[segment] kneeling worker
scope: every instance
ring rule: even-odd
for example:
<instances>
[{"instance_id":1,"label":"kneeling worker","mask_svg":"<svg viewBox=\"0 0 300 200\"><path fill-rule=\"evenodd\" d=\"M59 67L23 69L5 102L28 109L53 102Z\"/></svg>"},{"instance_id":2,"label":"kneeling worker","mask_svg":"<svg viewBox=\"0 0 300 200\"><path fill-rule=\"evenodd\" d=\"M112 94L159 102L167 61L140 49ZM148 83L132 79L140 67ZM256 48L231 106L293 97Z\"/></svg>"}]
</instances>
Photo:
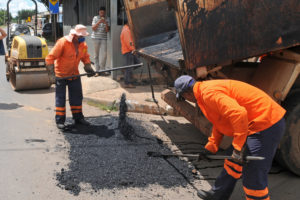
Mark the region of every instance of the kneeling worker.
<instances>
[{"instance_id":1,"label":"kneeling worker","mask_svg":"<svg viewBox=\"0 0 300 200\"><path fill-rule=\"evenodd\" d=\"M87 45L85 41L85 36L90 35L87 31L85 26L78 24L80 25L76 25L74 29L71 29L69 35L62 38L57 41L54 47L46 58L46 62L48 70L52 72L54 75L51 81L56 84L56 114L55 118L57 126L60 130L65 128L66 113L65 103L66 105L66 86L68 86L69 97L69 101L73 117L75 124L80 124L89 125L89 122L86 121L82 113L82 102L83 98L81 80L80 78L63 79L59 80L55 80L55 77L66 77L79 74L78 65L81 60L84 64L84 70L88 73L94 74L95 73L91 65L90 57L88 53L88 49Z\"/></svg>"},{"instance_id":2,"label":"kneeling worker","mask_svg":"<svg viewBox=\"0 0 300 200\"><path fill-rule=\"evenodd\" d=\"M262 200L269 200L268 181L268 173L271 167L273 158L280 141L284 133L285 125L284 115L286 111L262 90L243 82L232 80L213 80L200 82L196 82L192 77L185 75L180 77L175 81L176 97L180 99L186 98L189 101L197 103L205 116L213 125L212 133L208 140L209 140L205 147L209 152L214 153L218 151L220 143L224 135L233 137L232 148L233 146L232 159L224 161L224 168L220 175L218 176L214 185L210 191L199 191L198 196L205 200L226 200L230 198L236 183L238 179L242 177L244 190L247 200L257 199ZM250 156L261 156L266 158L264 160L256 161L251 161L244 165L246 154Z\"/></svg>"}]
</instances>

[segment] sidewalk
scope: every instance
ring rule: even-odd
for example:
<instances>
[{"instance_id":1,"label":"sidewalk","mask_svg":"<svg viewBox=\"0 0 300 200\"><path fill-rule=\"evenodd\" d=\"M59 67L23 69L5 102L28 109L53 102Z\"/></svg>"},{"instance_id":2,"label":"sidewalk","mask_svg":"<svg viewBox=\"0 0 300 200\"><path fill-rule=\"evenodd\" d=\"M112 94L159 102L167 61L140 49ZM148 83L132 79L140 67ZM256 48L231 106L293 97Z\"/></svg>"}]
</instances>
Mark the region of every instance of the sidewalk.
<instances>
[{"instance_id":1,"label":"sidewalk","mask_svg":"<svg viewBox=\"0 0 300 200\"><path fill-rule=\"evenodd\" d=\"M123 88L120 83L116 81L109 77L97 76L99 77L82 77L82 84L84 96L84 101L85 101L91 104L95 104L100 106L104 106L108 107L112 109L118 109L121 95L124 93L126 94L127 103L129 112L134 112L150 114L171 115L176 115L176 113L171 106L162 100L160 93L167 88L161 85L153 85L154 90L155 98L158 102L157 104L152 101L152 94L151 90L150 85L146 85L136 86L136 88Z\"/></svg>"}]
</instances>

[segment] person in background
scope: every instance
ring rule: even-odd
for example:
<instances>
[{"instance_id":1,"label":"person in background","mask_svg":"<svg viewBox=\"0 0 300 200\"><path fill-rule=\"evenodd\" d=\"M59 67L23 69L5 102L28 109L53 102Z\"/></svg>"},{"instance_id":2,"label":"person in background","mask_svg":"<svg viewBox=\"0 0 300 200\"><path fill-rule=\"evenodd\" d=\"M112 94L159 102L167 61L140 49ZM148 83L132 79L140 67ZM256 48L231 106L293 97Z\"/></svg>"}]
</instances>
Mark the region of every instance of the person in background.
<instances>
[{"instance_id":1,"label":"person in background","mask_svg":"<svg viewBox=\"0 0 300 200\"><path fill-rule=\"evenodd\" d=\"M133 42L130 30L127 19L124 20L124 25L120 36L121 46L121 51L126 60L126 65L131 65L138 64L139 62L138 58L135 55L135 46ZM124 79L124 83L125 83L124 87L127 88L132 88L136 87L131 83L133 83L132 70L134 69L130 68L125 70Z\"/></svg>"},{"instance_id":2,"label":"person in background","mask_svg":"<svg viewBox=\"0 0 300 200\"><path fill-rule=\"evenodd\" d=\"M110 30L110 22L109 18L106 17L106 8L101 6L98 12L100 14L96 16L94 16L92 23L92 27L93 33L92 31L91 38L93 39L94 45L94 55L96 71L103 70L105 70L107 54L107 34ZM106 75L110 75L110 71L104 74ZM97 72L96 76L100 75ZM99 56L100 53L100 58Z\"/></svg>"},{"instance_id":3,"label":"person in background","mask_svg":"<svg viewBox=\"0 0 300 200\"><path fill-rule=\"evenodd\" d=\"M0 35L1 33L0 38L0 55L5 55L5 49L3 40L7 35L5 31L1 28L0 29Z\"/></svg>"},{"instance_id":4,"label":"person in background","mask_svg":"<svg viewBox=\"0 0 300 200\"><path fill-rule=\"evenodd\" d=\"M284 116L286 111L269 96L261 90L244 82L233 80L219 80L201 81L197 82L191 76L183 75L175 80L176 96L178 100L186 100L197 103L202 112L209 121L213 124L212 133L205 147L208 151L214 154L218 151L221 142L224 135L228 136L233 138L232 146L229 152L231 155L231 159L225 159L223 170L216 180L211 190L207 191L198 191L198 196L204 200L229 200L238 179L242 178L243 186L245 194L247 200L270 200L268 185L268 173L272 165L272 161L285 130L285 121ZM253 156L260 156L266 158L263 160L254 160L246 163L245 158L246 155Z\"/></svg>"},{"instance_id":5,"label":"person in background","mask_svg":"<svg viewBox=\"0 0 300 200\"><path fill-rule=\"evenodd\" d=\"M53 48L46 58L46 62L47 68L53 76L52 80L51 82L56 84L55 96L56 102L56 113L55 118L58 129L64 130L66 127L65 123L66 117L66 87L68 86L69 97L69 101L73 117L76 124L90 125L84 118L82 111L82 102L83 98L81 80L80 78L61 79L57 79L54 77L61 77L61 78L79 74L78 66L81 60L84 64L84 70L92 76L95 73L91 65L90 57L88 53L88 49L87 45L85 41L85 36L89 35L84 25L78 24L80 25L76 25L74 29L71 29L69 35L62 38L58 40Z\"/></svg>"}]
</instances>

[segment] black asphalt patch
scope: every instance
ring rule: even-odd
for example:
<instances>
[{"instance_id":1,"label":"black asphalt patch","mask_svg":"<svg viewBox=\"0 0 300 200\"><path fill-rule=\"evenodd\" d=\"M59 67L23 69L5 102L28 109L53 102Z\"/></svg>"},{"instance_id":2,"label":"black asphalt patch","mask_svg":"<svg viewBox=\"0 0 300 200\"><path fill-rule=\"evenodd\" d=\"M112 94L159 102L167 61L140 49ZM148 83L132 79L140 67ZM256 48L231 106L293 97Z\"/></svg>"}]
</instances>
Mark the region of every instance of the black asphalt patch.
<instances>
[{"instance_id":1,"label":"black asphalt patch","mask_svg":"<svg viewBox=\"0 0 300 200\"><path fill-rule=\"evenodd\" d=\"M191 171L187 163L177 158L172 158L168 159L182 174L178 173L165 159L148 157L147 154L148 151L158 151L164 153L171 153L168 148L158 143L155 137L151 135L152 129L143 125L144 122L127 118L127 122L131 124L135 131L135 134L140 136L131 141L125 139L118 129L118 117L109 115L86 119L94 126L102 127L99 134L90 134L88 127L81 129L80 134L63 132L64 136L70 147L69 154L70 164L55 175L58 182L58 186L66 190L75 195L79 195L81 191L91 192L89 188L86 188L80 184L91 186L94 192L104 189L115 189L131 187L145 188L152 184L160 185L166 188L181 186L185 187L188 183L186 177L190 180L194 180ZM110 137L99 137L99 135L115 130L115 134ZM103 126L107 126L106 130Z\"/></svg>"},{"instance_id":2,"label":"black asphalt patch","mask_svg":"<svg viewBox=\"0 0 300 200\"><path fill-rule=\"evenodd\" d=\"M16 103L7 104L5 103L0 103L0 110L12 110L17 109L21 107L23 107L23 105L20 105Z\"/></svg>"},{"instance_id":3,"label":"black asphalt patch","mask_svg":"<svg viewBox=\"0 0 300 200\"><path fill-rule=\"evenodd\" d=\"M69 125L65 132L66 134L70 134L87 135L94 135L101 138L108 138L112 137L115 133L114 130L108 129L107 126L103 125L88 125L90 126L82 125L71 125L70 127Z\"/></svg>"},{"instance_id":4,"label":"black asphalt patch","mask_svg":"<svg viewBox=\"0 0 300 200\"><path fill-rule=\"evenodd\" d=\"M25 142L28 143L43 143L47 141L40 139L39 139L26 139Z\"/></svg>"}]
</instances>

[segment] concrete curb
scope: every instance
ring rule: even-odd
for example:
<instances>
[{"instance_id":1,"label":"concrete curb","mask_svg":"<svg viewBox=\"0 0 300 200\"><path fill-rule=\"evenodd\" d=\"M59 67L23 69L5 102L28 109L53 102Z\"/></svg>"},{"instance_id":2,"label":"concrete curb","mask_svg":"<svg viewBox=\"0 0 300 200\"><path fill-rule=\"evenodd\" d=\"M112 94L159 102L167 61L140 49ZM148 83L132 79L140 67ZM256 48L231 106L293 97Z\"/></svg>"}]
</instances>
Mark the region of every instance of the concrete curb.
<instances>
[{"instance_id":1,"label":"concrete curb","mask_svg":"<svg viewBox=\"0 0 300 200\"><path fill-rule=\"evenodd\" d=\"M154 103L151 105L142 104L134 100L128 100L127 98L126 102L128 107L128 112L142 113L149 114L162 115L179 116L179 115L171 106L167 105L166 108L159 107L159 105ZM89 101L90 102L97 104L104 105L110 107L115 107L118 111L119 109L119 105L120 101L119 99L113 100L109 100L97 98L88 97L84 97L84 101L87 102Z\"/></svg>"}]
</instances>

